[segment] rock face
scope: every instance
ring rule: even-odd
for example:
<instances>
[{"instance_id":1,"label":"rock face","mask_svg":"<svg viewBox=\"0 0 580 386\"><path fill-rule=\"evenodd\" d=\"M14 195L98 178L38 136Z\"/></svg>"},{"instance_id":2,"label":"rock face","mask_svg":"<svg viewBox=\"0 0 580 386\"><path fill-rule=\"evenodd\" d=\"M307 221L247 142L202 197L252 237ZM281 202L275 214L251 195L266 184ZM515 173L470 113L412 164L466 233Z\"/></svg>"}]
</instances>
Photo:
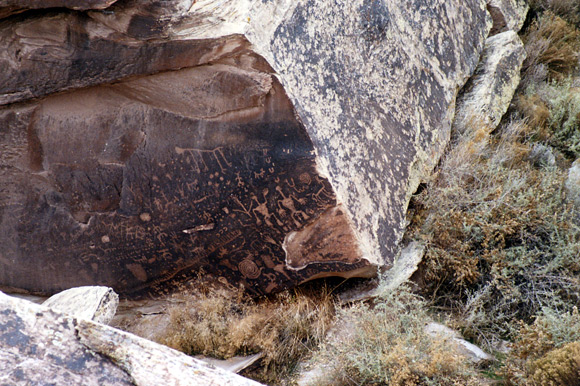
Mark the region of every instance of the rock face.
<instances>
[{"instance_id":1,"label":"rock face","mask_svg":"<svg viewBox=\"0 0 580 386\"><path fill-rule=\"evenodd\" d=\"M479 64L473 77L469 80L458 99L454 127L460 133L481 128L489 133L497 127L509 106L520 80L520 70L526 55L522 41L514 31L507 31L488 38Z\"/></svg>"},{"instance_id":2,"label":"rock face","mask_svg":"<svg viewBox=\"0 0 580 386\"><path fill-rule=\"evenodd\" d=\"M487 0L487 8L493 20L493 26L490 32L490 36L511 30L517 32L521 29L525 21L529 8L527 0Z\"/></svg>"},{"instance_id":3,"label":"rock face","mask_svg":"<svg viewBox=\"0 0 580 386\"><path fill-rule=\"evenodd\" d=\"M448 140L457 92L474 70L491 24L484 0L390 1L360 0L343 3L316 1L175 1L126 1L101 11L41 13L11 17L0 23L0 105L0 129L0 285L40 293L53 293L70 287L94 284L110 286L126 297L163 293L194 278L201 269L227 281L241 283L256 293L270 293L319 276L366 276L374 274L377 266L391 265L404 230L406 206L413 191L435 165Z\"/></svg>"},{"instance_id":4,"label":"rock face","mask_svg":"<svg viewBox=\"0 0 580 386\"><path fill-rule=\"evenodd\" d=\"M59 8L67 8L75 10L103 10L118 0L45 0L41 1L35 0L0 0L0 19L10 15L26 11L32 9Z\"/></svg>"},{"instance_id":5,"label":"rock face","mask_svg":"<svg viewBox=\"0 0 580 386\"><path fill-rule=\"evenodd\" d=\"M114 318L119 301L118 295L110 288L97 286L87 286L72 288L54 295L41 304L54 310L68 314L77 318L90 320L107 325Z\"/></svg>"},{"instance_id":6,"label":"rock face","mask_svg":"<svg viewBox=\"0 0 580 386\"><path fill-rule=\"evenodd\" d=\"M230 372L214 368L204 363L169 348L107 326L87 320L74 318L24 300L16 299L0 293L0 385L11 385L51 384L60 385L128 385L137 386L160 385L235 385L258 386L259 384Z\"/></svg>"}]
</instances>

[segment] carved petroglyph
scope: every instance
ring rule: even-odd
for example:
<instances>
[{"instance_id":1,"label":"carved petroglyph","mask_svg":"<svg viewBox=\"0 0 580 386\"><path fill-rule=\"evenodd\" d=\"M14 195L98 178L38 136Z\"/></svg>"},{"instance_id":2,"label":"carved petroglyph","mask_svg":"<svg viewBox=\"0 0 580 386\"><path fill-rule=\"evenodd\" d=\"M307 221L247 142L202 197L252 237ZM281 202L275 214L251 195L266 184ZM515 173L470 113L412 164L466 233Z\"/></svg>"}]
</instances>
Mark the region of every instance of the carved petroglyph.
<instances>
[{"instance_id":1,"label":"carved petroglyph","mask_svg":"<svg viewBox=\"0 0 580 386\"><path fill-rule=\"evenodd\" d=\"M33 292L50 292L73 286L95 284L111 286L121 295L135 297L150 294L162 294L196 278L200 269L236 284L240 282L252 292L261 294L286 288L308 279L320 270L341 271L361 268L366 263L357 256L342 256L341 250L330 259L322 242L312 243L314 252L287 244L290 266L282 246L287 234L300 231L336 205L336 198L327 180L317 173L312 146L278 83L274 81L263 99L262 113L240 123L228 115L227 119L202 120L180 115L127 98L126 94L98 88L48 98L40 102L39 115L21 125L42 133L48 125L60 128L53 133L56 137L41 136L41 140L59 145L60 154L44 160L45 174L43 185L29 179L26 168L15 169L16 176L0 181L0 189L11 183L9 199L22 204L0 214L2 257L0 275L0 284L23 288ZM82 143L87 131L103 130L109 138L116 138L123 133L141 133L130 153L114 167L120 170L115 174L104 174L93 184L80 184L75 180L92 178L90 174L74 172L80 167L88 170L104 159L100 152L70 144ZM82 200L73 204L87 212L88 219L81 224L70 215L73 192L99 203L98 191L91 188L115 183L118 188L116 207L101 212L82 207ZM298 253L306 253L307 268L296 269ZM97 107L106 104L106 108L87 111L82 101L87 98ZM192 73L190 68L184 78L173 74L173 78L186 83ZM197 101L186 99L172 101L187 106ZM59 104L68 106L66 115L56 108ZM39 261L43 262L43 272L34 272ZM75 111L86 111L87 116L75 117ZM33 191L23 198L16 193ZM58 169L60 179L56 181L54 173ZM8 266L2 261L17 262ZM109 149L104 143L98 149ZM114 89L123 89L120 82Z\"/></svg>"},{"instance_id":2,"label":"carved petroglyph","mask_svg":"<svg viewBox=\"0 0 580 386\"><path fill-rule=\"evenodd\" d=\"M246 277L250 279L256 279L260 276L261 272L261 269L257 266L255 262L251 260L251 256L241 261L238 265L239 271Z\"/></svg>"}]
</instances>

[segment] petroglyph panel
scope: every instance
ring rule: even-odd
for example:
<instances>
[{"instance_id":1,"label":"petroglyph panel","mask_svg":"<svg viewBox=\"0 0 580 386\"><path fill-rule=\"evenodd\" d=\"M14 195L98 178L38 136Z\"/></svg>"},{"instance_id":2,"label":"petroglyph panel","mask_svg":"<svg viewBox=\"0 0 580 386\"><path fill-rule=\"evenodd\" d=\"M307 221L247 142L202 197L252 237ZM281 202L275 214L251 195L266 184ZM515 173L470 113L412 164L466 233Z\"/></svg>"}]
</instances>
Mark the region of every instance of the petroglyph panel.
<instances>
[{"instance_id":1,"label":"petroglyph panel","mask_svg":"<svg viewBox=\"0 0 580 386\"><path fill-rule=\"evenodd\" d=\"M0 285L46 294L74 286L93 284L110 286L123 295L132 297L165 293L193 279L201 269L236 284L241 282L254 293L268 293L295 285L323 271L343 273L369 266L355 247L335 250L328 259L331 247L296 243L283 246L286 236L305 228L323 231L326 244L354 236L346 219L339 216L339 226L332 228L328 213L336 217L336 197L328 181L317 172L313 147L279 83L270 74L251 67L243 69L224 63L156 75L109 86L101 86L55 96L21 107L22 115L3 113L0 123L3 147L14 149L10 156L0 156L1 170L0 190L6 192L0 207ZM293 261L301 260L309 263L287 266L287 252Z\"/></svg>"}]
</instances>

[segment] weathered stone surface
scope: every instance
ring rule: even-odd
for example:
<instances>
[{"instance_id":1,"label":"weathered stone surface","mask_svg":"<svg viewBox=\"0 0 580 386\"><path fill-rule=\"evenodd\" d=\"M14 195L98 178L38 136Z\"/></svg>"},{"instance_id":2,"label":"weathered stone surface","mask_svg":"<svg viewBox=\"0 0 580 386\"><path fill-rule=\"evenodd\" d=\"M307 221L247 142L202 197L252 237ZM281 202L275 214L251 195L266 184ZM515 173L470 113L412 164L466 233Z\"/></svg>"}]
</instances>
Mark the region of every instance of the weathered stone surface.
<instances>
[{"instance_id":1,"label":"weathered stone surface","mask_svg":"<svg viewBox=\"0 0 580 386\"><path fill-rule=\"evenodd\" d=\"M490 26L484 1L385 1L363 0L336 3L308 0L293 2L279 2L275 19L259 18L247 33L248 38L276 71L316 148L318 168L328 179L352 224L364 257L372 263L391 265L404 230L406 209L410 196L437 162L448 140L456 93L474 70ZM264 6L261 14L266 14L268 5Z\"/></svg>"},{"instance_id":2,"label":"weathered stone surface","mask_svg":"<svg viewBox=\"0 0 580 386\"><path fill-rule=\"evenodd\" d=\"M369 288L360 289L356 288L343 292L339 296L340 303L347 303L370 299L380 295L382 293L387 293L394 290L404 283L409 281L417 269L425 254L425 244L414 241L402 248L400 253L396 258L391 269L384 273L377 284Z\"/></svg>"},{"instance_id":3,"label":"weathered stone surface","mask_svg":"<svg viewBox=\"0 0 580 386\"><path fill-rule=\"evenodd\" d=\"M99 286L86 286L73 288L54 295L42 303L42 305L78 318L92 320L99 323L108 324L114 318L119 301L118 295L110 288Z\"/></svg>"},{"instance_id":4,"label":"weathered stone surface","mask_svg":"<svg viewBox=\"0 0 580 386\"><path fill-rule=\"evenodd\" d=\"M248 69L216 63L51 97L24 109L29 114L20 121L12 106L6 116L10 120L8 138L17 138L27 126L28 137L23 138L21 158L6 160L12 181L9 194L3 195L4 221L1 225L6 239L21 246L2 251L0 282L37 292L54 291L90 283L110 286L120 293L136 295L144 290L163 291L194 277L202 267L231 281L241 281L251 290L263 293L287 287L323 272L351 271L368 266L360 254L353 233L344 233L344 215L327 180L317 172L312 145L278 82L268 73L257 71L262 62L246 55L237 59L248 64ZM287 234L307 226L313 227L324 220L324 234L301 247L301 266L286 265L283 243ZM329 249L326 244L338 237L344 250ZM42 270L35 269L37 261L48 261ZM19 147L16 140L5 145L12 149ZM45 240L44 248L38 248L38 240Z\"/></svg>"},{"instance_id":5,"label":"weathered stone surface","mask_svg":"<svg viewBox=\"0 0 580 386\"><path fill-rule=\"evenodd\" d=\"M0 105L41 97L56 92L111 82L131 76L156 73L161 71L174 70L204 64L224 58L243 50L248 45L247 40L238 35L210 39L168 40L162 37L143 41L118 32L82 13L61 12L44 15L33 15L24 19L10 19L0 23ZM148 19L143 19L136 23L134 28L146 28Z\"/></svg>"},{"instance_id":6,"label":"weathered stone surface","mask_svg":"<svg viewBox=\"0 0 580 386\"><path fill-rule=\"evenodd\" d=\"M191 357L166 347L99 323L62 314L46 307L0 293L0 385L12 385L51 384L60 385L134 385L138 386L161 385L258 385L260 384L227 371L215 368Z\"/></svg>"},{"instance_id":7,"label":"weathered stone surface","mask_svg":"<svg viewBox=\"0 0 580 386\"><path fill-rule=\"evenodd\" d=\"M76 333L77 321L73 318L25 300L15 299L0 292L0 385L104 385L133 385L131 377L106 358L89 350L79 342Z\"/></svg>"},{"instance_id":8,"label":"weathered stone surface","mask_svg":"<svg viewBox=\"0 0 580 386\"><path fill-rule=\"evenodd\" d=\"M511 30L517 32L521 29L525 21L529 7L527 0L487 0L487 8L493 20L493 25L490 32L490 36L503 32Z\"/></svg>"},{"instance_id":9,"label":"weathered stone surface","mask_svg":"<svg viewBox=\"0 0 580 386\"><path fill-rule=\"evenodd\" d=\"M106 8L118 0L41 0L0 0L0 19L10 15L26 11L32 9L57 8L67 8L75 10L101 10Z\"/></svg>"},{"instance_id":10,"label":"weathered stone surface","mask_svg":"<svg viewBox=\"0 0 580 386\"><path fill-rule=\"evenodd\" d=\"M459 333L444 325L430 321L425 327L426 333L433 337L438 337L443 340L448 341L450 345L468 358L472 362L476 363L493 360L493 357L482 350L477 346L464 340Z\"/></svg>"},{"instance_id":11,"label":"weathered stone surface","mask_svg":"<svg viewBox=\"0 0 580 386\"><path fill-rule=\"evenodd\" d=\"M164 292L196 276L201 267L228 281L241 283L258 294L275 291L315 277L334 275L372 275L380 265L391 265L404 230L406 206L413 191L437 162L449 138L456 94L475 68L491 23L483 0L391 1L361 0L337 3L317 1L171 1L163 3L129 1L113 5L106 12L62 13L10 19L0 25L4 50L0 52L0 103L40 99L11 105L0 112L0 285L45 293L88 284L106 285L127 296Z\"/></svg>"},{"instance_id":12,"label":"weathered stone surface","mask_svg":"<svg viewBox=\"0 0 580 386\"><path fill-rule=\"evenodd\" d=\"M141 386L173 385L177 386L182 385L256 386L260 384L227 371L210 365L204 362L169 348L125 332L100 324L84 320L78 320L78 335L80 342L92 350L109 358L130 374L136 385Z\"/></svg>"},{"instance_id":13,"label":"weathered stone surface","mask_svg":"<svg viewBox=\"0 0 580 386\"><path fill-rule=\"evenodd\" d=\"M473 76L468 82L459 97L457 103L454 127L460 133L482 129L489 133L495 129L508 108L520 80L520 71L525 55L523 44L517 34L511 30L494 36L487 39L481 60Z\"/></svg>"},{"instance_id":14,"label":"weathered stone surface","mask_svg":"<svg viewBox=\"0 0 580 386\"><path fill-rule=\"evenodd\" d=\"M568 198L576 207L580 209L580 159L576 159L573 163L568 172L568 176L565 183L565 186L567 190Z\"/></svg>"}]
</instances>

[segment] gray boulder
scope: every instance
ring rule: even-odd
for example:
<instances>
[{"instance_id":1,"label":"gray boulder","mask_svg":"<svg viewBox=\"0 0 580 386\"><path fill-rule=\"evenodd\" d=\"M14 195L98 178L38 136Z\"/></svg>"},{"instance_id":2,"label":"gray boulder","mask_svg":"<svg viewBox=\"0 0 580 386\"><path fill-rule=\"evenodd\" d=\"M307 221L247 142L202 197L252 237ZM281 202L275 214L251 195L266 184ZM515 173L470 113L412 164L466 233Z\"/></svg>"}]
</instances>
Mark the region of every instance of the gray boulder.
<instances>
[{"instance_id":1,"label":"gray boulder","mask_svg":"<svg viewBox=\"0 0 580 386\"><path fill-rule=\"evenodd\" d=\"M83 287L78 287L69 289L54 295L42 303L42 305L57 311L68 314L76 318L83 319L92 320L99 323L108 324L114 318L119 301L118 295L109 287L97 286L87 286Z\"/></svg>"},{"instance_id":2,"label":"gray boulder","mask_svg":"<svg viewBox=\"0 0 580 386\"><path fill-rule=\"evenodd\" d=\"M216 368L179 352L136 336L90 320L74 318L46 307L0 293L0 384L17 386L36 384L49 385L131 385L135 386L164 385L200 385L239 385L256 386L260 384L230 372Z\"/></svg>"},{"instance_id":3,"label":"gray boulder","mask_svg":"<svg viewBox=\"0 0 580 386\"><path fill-rule=\"evenodd\" d=\"M520 71L525 55L523 43L517 34L513 31L507 31L494 36L487 39L481 60L472 78L468 81L458 99L454 124L454 129L461 133L475 132L479 130L489 133L495 129L508 108L520 80Z\"/></svg>"},{"instance_id":4,"label":"gray boulder","mask_svg":"<svg viewBox=\"0 0 580 386\"><path fill-rule=\"evenodd\" d=\"M552 167L556 166L556 158L552 148L543 144L539 143L535 143L532 148L528 156L529 161L536 167Z\"/></svg>"},{"instance_id":5,"label":"gray boulder","mask_svg":"<svg viewBox=\"0 0 580 386\"><path fill-rule=\"evenodd\" d=\"M493 26L490 32L490 36L503 32L511 30L512 31L519 32L525 21L529 8L528 2L525 0L487 0L487 8L493 20Z\"/></svg>"},{"instance_id":6,"label":"gray boulder","mask_svg":"<svg viewBox=\"0 0 580 386\"><path fill-rule=\"evenodd\" d=\"M0 293L0 385L78 385L111 386L134 385L130 376L106 358L91 351L78 341L76 327L77 321L73 318L39 305L24 300L16 299Z\"/></svg>"}]
</instances>

